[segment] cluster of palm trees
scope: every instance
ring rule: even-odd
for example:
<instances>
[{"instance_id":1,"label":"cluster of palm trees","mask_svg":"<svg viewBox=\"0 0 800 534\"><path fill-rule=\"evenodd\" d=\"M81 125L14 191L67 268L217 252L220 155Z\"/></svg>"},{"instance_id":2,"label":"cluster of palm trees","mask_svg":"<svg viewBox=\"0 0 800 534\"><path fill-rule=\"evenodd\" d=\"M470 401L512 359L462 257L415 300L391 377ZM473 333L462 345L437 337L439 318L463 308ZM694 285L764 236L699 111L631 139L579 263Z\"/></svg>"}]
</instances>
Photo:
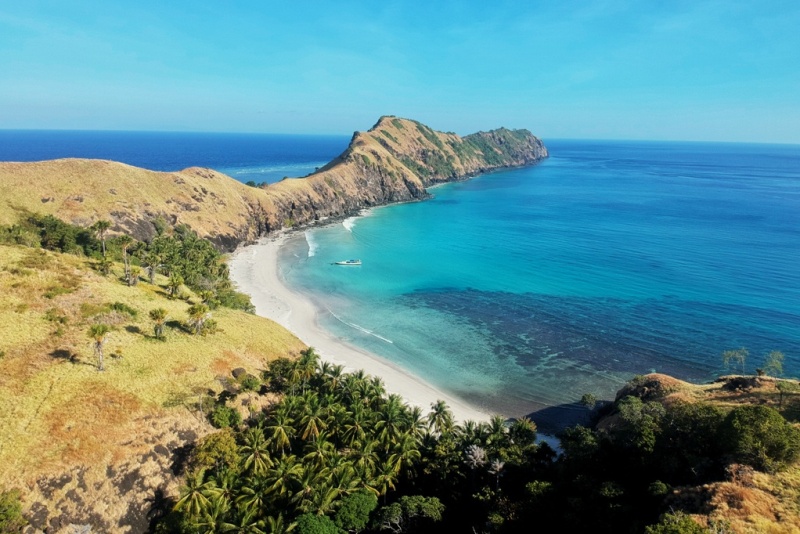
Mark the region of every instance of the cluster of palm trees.
<instances>
[{"instance_id":1,"label":"cluster of palm trees","mask_svg":"<svg viewBox=\"0 0 800 534\"><path fill-rule=\"evenodd\" d=\"M387 504L387 499L425 491L426 477L445 475L435 472L439 464L451 464L457 469L484 470L489 474L492 465L466 465L466 451L469 446L483 448L489 460L505 457L516 438L518 448L535 447L535 425L526 419L507 427L503 418L495 418L490 423L455 425L452 414L444 402L436 402L426 416L419 407L409 407L398 395L387 395L381 379L366 376L363 372L343 373L343 367L320 361L313 349L307 349L297 361L279 360L265 374L272 384L286 392L281 402L237 433L237 461L192 473L175 508L184 521L198 531L286 532L302 514L333 515L345 499L354 494L368 492ZM444 463L440 457L443 449L453 456Z\"/></svg>"}]
</instances>

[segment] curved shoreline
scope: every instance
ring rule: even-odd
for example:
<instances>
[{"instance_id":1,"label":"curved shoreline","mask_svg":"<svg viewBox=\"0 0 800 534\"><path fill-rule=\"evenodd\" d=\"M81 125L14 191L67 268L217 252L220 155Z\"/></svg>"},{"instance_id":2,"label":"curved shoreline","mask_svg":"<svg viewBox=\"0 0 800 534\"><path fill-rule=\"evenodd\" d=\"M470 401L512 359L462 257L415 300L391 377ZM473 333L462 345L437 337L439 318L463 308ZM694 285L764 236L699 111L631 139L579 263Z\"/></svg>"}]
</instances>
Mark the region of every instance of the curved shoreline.
<instances>
[{"instance_id":1,"label":"curved shoreline","mask_svg":"<svg viewBox=\"0 0 800 534\"><path fill-rule=\"evenodd\" d=\"M238 248L231 256L229 262L230 275L239 290L249 295L256 308L256 314L274 321L286 328L307 345L315 348L323 360L342 365L350 372L363 369L365 373L382 378L388 392L400 395L407 403L420 407L427 413L432 403L443 399L452 411L456 420L462 422L467 420L488 421L490 415L449 394L444 392L385 359L345 342L323 329L317 321L318 310L310 299L288 288L279 272L278 252L289 236L285 232L271 237L263 238L254 244Z\"/></svg>"}]
</instances>

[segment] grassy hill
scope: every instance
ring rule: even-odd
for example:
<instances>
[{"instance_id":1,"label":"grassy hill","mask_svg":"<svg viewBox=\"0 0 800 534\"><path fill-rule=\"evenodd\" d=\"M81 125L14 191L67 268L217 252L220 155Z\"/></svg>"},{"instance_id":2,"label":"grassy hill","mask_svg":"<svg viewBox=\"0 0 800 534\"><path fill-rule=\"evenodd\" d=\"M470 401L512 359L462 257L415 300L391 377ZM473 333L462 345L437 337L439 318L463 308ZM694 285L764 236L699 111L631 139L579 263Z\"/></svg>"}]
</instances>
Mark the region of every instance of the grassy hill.
<instances>
[{"instance_id":1,"label":"grassy hill","mask_svg":"<svg viewBox=\"0 0 800 534\"><path fill-rule=\"evenodd\" d=\"M220 308L211 312L218 325L216 333L204 336L187 333L180 324L187 319L188 301L169 300L161 286L167 281L159 275L156 286L143 282L131 288L119 281L123 268L119 264L107 278L92 270L88 259L36 249L0 245L0 397L3 403L0 418L0 488L20 488L29 516L58 523L94 515L111 531L125 531L119 520L141 525L154 491L175 494L178 483L170 469L175 452L211 430L203 415L197 412L197 402L210 390L220 392L234 369L241 367L257 375L270 359L297 354L305 346L285 329L268 320L236 310ZM87 328L98 321L114 326L105 347L106 370L100 373ZM149 310L164 307L169 313L164 341L155 339ZM198 301L187 289L188 300Z\"/></svg>"},{"instance_id":2,"label":"grassy hill","mask_svg":"<svg viewBox=\"0 0 800 534\"><path fill-rule=\"evenodd\" d=\"M800 466L795 462L784 469L765 472L734 464L729 467L725 480L696 486L683 486L674 488L666 500L673 509L694 511L695 520L701 524L731 532L754 533L800 533ZM769 377L739 376L735 375L722 377L710 384L691 384L666 375L652 374L635 378L618 392L617 401L631 395L645 402L657 402L666 407L708 405L719 409L724 415L741 406L771 407L779 411L784 418L797 426L800 421L800 390L796 380L786 380ZM613 434L625 426L618 411L600 419L597 425L599 431ZM791 386L782 392L779 384ZM670 428L662 428L661 432L669 432ZM685 451L690 455L698 451Z\"/></svg>"},{"instance_id":3,"label":"grassy hill","mask_svg":"<svg viewBox=\"0 0 800 534\"><path fill-rule=\"evenodd\" d=\"M186 224L202 237L210 239L223 249L231 250L237 245L280 228L311 224L327 218L351 215L366 207L427 197L426 187L432 184L459 179L497 168L532 164L548 155L545 146L528 131L501 129L464 137L435 131L415 121L384 116L370 131L356 133L345 152L318 172L304 178L293 178L260 188L249 187L211 169L191 168L176 172L155 172L105 160L66 159L29 163L0 162L0 225L14 224L24 212L48 214L77 225L88 226L96 220L105 219L113 222L112 233L127 233L142 241L154 236L152 221L160 217L169 225Z\"/></svg>"}]
</instances>

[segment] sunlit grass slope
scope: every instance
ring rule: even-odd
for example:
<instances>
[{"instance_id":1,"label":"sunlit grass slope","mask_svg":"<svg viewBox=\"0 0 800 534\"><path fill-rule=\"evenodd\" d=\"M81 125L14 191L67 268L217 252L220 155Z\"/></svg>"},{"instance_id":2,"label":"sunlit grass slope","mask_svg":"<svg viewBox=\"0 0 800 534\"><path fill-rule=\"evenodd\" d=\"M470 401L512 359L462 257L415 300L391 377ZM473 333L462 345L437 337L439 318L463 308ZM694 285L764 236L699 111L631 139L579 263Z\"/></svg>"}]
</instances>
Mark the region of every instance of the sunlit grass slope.
<instances>
[{"instance_id":1,"label":"sunlit grass slope","mask_svg":"<svg viewBox=\"0 0 800 534\"><path fill-rule=\"evenodd\" d=\"M268 320L233 309L213 309L212 316L218 323L217 332L206 336L190 334L179 324L187 320L188 301L167 299L163 288L143 282L132 288L120 282L121 265L107 278L95 272L87 259L20 247L0 246L0 429L0 486L7 486L70 466L112 459L119 442L137 439L133 422L147 416L187 410L192 398L211 389L221 390L220 378L229 377L232 368L243 367L252 373L264 368L267 361L282 356L292 356L305 346L289 332ZM87 330L96 321L114 326L105 346L105 371L100 373ZM162 307L169 312L164 341L155 339L149 310ZM198 300L185 290L191 303Z\"/></svg>"}]
</instances>

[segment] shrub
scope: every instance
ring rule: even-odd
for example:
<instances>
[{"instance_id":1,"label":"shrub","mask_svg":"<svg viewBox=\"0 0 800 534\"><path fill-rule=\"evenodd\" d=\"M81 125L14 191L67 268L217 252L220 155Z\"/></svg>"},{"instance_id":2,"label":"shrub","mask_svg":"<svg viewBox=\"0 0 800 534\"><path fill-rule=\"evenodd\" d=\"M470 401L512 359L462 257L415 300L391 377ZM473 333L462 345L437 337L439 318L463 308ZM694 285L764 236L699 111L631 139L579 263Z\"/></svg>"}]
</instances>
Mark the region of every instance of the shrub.
<instances>
[{"instance_id":1,"label":"shrub","mask_svg":"<svg viewBox=\"0 0 800 534\"><path fill-rule=\"evenodd\" d=\"M121 302L114 302L108 306L109 309L115 311L129 315L132 318L136 318L138 315L138 311L125 304Z\"/></svg>"},{"instance_id":2,"label":"shrub","mask_svg":"<svg viewBox=\"0 0 800 534\"><path fill-rule=\"evenodd\" d=\"M295 532L299 534L340 534L340 531L331 519L327 516L309 513L299 516L296 522Z\"/></svg>"},{"instance_id":3,"label":"shrub","mask_svg":"<svg viewBox=\"0 0 800 534\"><path fill-rule=\"evenodd\" d=\"M740 406L731 411L723 422L721 431L724 445L737 462L748 464L759 470L774 471L797 459L800 454L800 431L787 422L775 409L765 406L754 405L750 406Z\"/></svg>"},{"instance_id":4,"label":"shrub","mask_svg":"<svg viewBox=\"0 0 800 534\"><path fill-rule=\"evenodd\" d=\"M238 292L232 289L226 289L217 291L216 298L220 305L229 308L242 310L250 313L255 313L255 307L252 303L249 296L243 293Z\"/></svg>"},{"instance_id":5,"label":"shrub","mask_svg":"<svg viewBox=\"0 0 800 534\"><path fill-rule=\"evenodd\" d=\"M374 494L361 491L354 493L343 499L342 503L334 518L335 525L344 530L357 532L366 528L371 513L377 506L378 502L377 498Z\"/></svg>"},{"instance_id":6,"label":"shrub","mask_svg":"<svg viewBox=\"0 0 800 534\"><path fill-rule=\"evenodd\" d=\"M662 515L658 524L647 526L644 533L648 534L702 534L710 532L702 527L689 516L681 512L674 514L670 513Z\"/></svg>"},{"instance_id":7,"label":"shrub","mask_svg":"<svg viewBox=\"0 0 800 534\"><path fill-rule=\"evenodd\" d=\"M261 384L260 380L256 377L250 374L246 374L241 381L241 386L242 390L247 391L253 391L259 388Z\"/></svg>"},{"instance_id":8,"label":"shrub","mask_svg":"<svg viewBox=\"0 0 800 534\"><path fill-rule=\"evenodd\" d=\"M192 453L189 464L193 470L205 470L213 468L217 469L230 468L235 468L239 462L238 448L233 432L229 429L226 429L207 435L200 440Z\"/></svg>"},{"instance_id":9,"label":"shrub","mask_svg":"<svg viewBox=\"0 0 800 534\"><path fill-rule=\"evenodd\" d=\"M241 416L237 410L228 406L221 404L216 407L211 414L210 418L213 425L218 428L233 428L237 427L241 424L242 420Z\"/></svg>"},{"instance_id":10,"label":"shrub","mask_svg":"<svg viewBox=\"0 0 800 534\"><path fill-rule=\"evenodd\" d=\"M21 533L27 522L22 515L22 507L20 499L20 494L18 490L0 492L0 533Z\"/></svg>"}]
</instances>

